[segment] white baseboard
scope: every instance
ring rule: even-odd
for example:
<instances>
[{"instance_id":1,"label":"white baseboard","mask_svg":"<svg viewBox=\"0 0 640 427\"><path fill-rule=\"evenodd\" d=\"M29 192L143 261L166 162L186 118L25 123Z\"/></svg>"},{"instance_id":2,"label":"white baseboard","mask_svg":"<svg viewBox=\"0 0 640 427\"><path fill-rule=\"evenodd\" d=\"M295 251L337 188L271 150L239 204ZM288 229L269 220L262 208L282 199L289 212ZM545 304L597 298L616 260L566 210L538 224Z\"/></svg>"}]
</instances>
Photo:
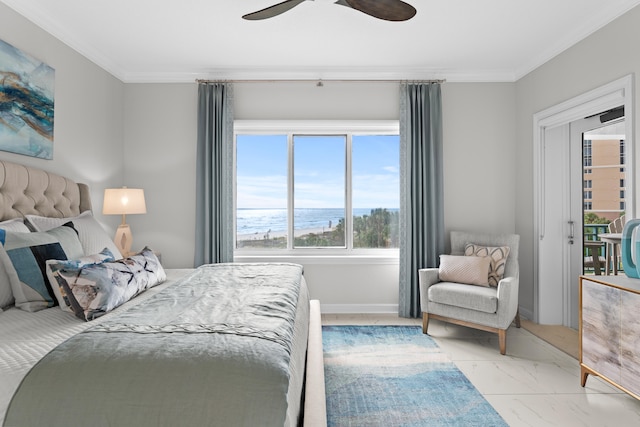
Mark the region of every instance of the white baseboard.
<instances>
[{"instance_id":1,"label":"white baseboard","mask_svg":"<svg viewBox=\"0 0 640 427\"><path fill-rule=\"evenodd\" d=\"M398 314L398 304L321 304L321 312L324 314Z\"/></svg>"},{"instance_id":2,"label":"white baseboard","mask_svg":"<svg viewBox=\"0 0 640 427\"><path fill-rule=\"evenodd\" d=\"M521 317L531 321L533 321L533 311L531 310L525 309L521 306L519 306L519 313Z\"/></svg>"},{"instance_id":3,"label":"white baseboard","mask_svg":"<svg viewBox=\"0 0 640 427\"><path fill-rule=\"evenodd\" d=\"M321 304L321 312L324 314L398 314L398 304ZM520 306L519 307L519 312L522 317L529 320L533 320L533 312Z\"/></svg>"}]
</instances>

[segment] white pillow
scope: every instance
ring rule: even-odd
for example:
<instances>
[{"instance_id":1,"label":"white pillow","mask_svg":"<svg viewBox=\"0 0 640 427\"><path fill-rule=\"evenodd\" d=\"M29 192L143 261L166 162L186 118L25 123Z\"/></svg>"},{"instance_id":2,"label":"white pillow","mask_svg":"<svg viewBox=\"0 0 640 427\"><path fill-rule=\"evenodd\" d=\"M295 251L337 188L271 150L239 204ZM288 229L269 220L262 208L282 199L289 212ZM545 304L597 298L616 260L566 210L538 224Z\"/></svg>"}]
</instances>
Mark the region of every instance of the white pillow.
<instances>
[{"instance_id":1,"label":"white pillow","mask_svg":"<svg viewBox=\"0 0 640 427\"><path fill-rule=\"evenodd\" d=\"M439 278L441 282L450 282L482 286L487 287L489 286L488 276L490 264L490 257L444 255L440 255Z\"/></svg>"},{"instance_id":2,"label":"white pillow","mask_svg":"<svg viewBox=\"0 0 640 427\"><path fill-rule=\"evenodd\" d=\"M0 244L0 309L12 305L14 302L14 297L11 288L10 279L4 266L6 262L10 262L3 245ZM17 218L1 222L0 223L0 228L1 228L7 231L24 232L30 232L30 231L21 218Z\"/></svg>"},{"instance_id":3,"label":"white pillow","mask_svg":"<svg viewBox=\"0 0 640 427\"><path fill-rule=\"evenodd\" d=\"M84 251L84 255L87 256L100 253L104 248L108 248L116 259L121 259L122 255L111 238L93 216L91 211L85 211L76 217L66 218L53 218L31 215L26 215L26 219L36 231L46 231L60 226L67 222L71 221L78 232L80 241Z\"/></svg>"}]
</instances>

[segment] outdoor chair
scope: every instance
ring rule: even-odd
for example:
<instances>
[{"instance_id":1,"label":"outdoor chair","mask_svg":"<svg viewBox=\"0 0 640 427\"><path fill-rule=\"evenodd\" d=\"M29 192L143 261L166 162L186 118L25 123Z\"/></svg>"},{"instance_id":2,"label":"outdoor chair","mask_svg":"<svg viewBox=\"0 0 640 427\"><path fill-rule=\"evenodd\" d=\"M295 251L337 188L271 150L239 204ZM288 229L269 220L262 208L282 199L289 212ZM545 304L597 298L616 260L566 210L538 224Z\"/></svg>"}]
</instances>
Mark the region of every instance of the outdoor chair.
<instances>
[{"instance_id":1,"label":"outdoor chair","mask_svg":"<svg viewBox=\"0 0 640 427\"><path fill-rule=\"evenodd\" d=\"M605 253L608 253L610 259L606 259L606 270L605 274L608 274L612 270L616 273L624 268L620 264L622 259L621 254L621 248L620 244L613 244L607 243L609 251L605 250ZM609 233L618 234L622 234L626 221L626 215L622 215L609 223L608 228Z\"/></svg>"},{"instance_id":2,"label":"outdoor chair","mask_svg":"<svg viewBox=\"0 0 640 427\"><path fill-rule=\"evenodd\" d=\"M518 259L519 235L514 234L496 235L479 234L451 231L451 256L441 256L440 268L419 269L420 298L423 315L423 333L427 334L430 318L499 334L500 353L504 355L506 351L506 331L515 319L516 327L521 327L518 311L519 270ZM490 276L485 280L484 274Z\"/></svg>"}]
</instances>

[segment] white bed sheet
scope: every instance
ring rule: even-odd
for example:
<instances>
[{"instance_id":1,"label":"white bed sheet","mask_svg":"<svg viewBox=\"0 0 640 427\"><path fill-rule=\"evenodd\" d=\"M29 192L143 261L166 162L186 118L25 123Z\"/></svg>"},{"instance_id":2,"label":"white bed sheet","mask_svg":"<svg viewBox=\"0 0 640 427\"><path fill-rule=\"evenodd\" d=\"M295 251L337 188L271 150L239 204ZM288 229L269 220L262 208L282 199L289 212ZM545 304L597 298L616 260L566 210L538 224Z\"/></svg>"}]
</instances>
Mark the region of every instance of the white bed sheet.
<instances>
[{"instance_id":1,"label":"white bed sheet","mask_svg":"<svg viewBox=\"0 0 640 427\"><path fill-rule=\"evenodd\" d=\"M194 270L192 269L166 269L167 279L164 283L150 289L113 311L91 322L84 322L70 313L62 311L59 307L55 307L32 313L21 310L14 307L0 312L0 426L3 423L7 408L13 395L23 378L37 362L60 343L89 327L108 319L118 312L132 307L149 298Z\"/></svg>"}]
</instances>

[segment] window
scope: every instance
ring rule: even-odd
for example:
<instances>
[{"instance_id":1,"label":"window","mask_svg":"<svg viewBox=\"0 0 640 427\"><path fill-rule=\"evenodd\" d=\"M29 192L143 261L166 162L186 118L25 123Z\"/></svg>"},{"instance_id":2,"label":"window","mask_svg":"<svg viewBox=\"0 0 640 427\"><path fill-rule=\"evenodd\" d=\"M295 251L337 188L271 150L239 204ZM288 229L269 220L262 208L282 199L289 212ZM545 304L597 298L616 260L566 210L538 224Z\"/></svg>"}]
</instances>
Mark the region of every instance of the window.
<instances>
[{"instance_id":1,"label":"window","mask_svg":"<svg viewBox=\"0 0 640 427\"><path fill-rule=\"evenodd\" d=\"M592 187L592 180L584 180L584 188L587 189L591 189Z\"/></svg>"},{"instance_id":2,"label":"window","mask_svg":"<svg viewBox=\"0 0 640 427\"><path fill-rule=\"evenodd\" d=\"M584 202L584 209L585 211L589 211L592 210L592 202L590 201L586 202Z\"/></svg>"},{"instance_id":3,"label":"window","mask_svg":"<svg viewBox=\"0 0 640 427\"><path fill-rule=\"evenodd\" d=\"M287 158L288 148L287 135L236 135L236 158L241 160L236 162L236 247L241 248L246 246L257 248L286 248L286 239L281 238L287 234Z\"/></svg>"},{"instance_id":4,"label":"window","mask_svg":"<svg viewBox=\"0 0 640 427\"><path fill-rule=\"evenodd\" d=\"M294 209L293 222L294 236L293 247L346 247L344 220L346 216L346 179L345 172L347 139L346 135L293 135L293 203Z\"/></svg>"},{"instance_id":5,"label":"window","mask_svg":"<svg viewBox=\"0 0 640 427\"><path fill-rule=\"evenodd\" d=\"M584 194L584 199L590 199L594 198L592 196L592 191L585 191Z\"/></svg>"},{"instance_id":6,"label":"window","mask_svg":"<svg viewBox=\"0 0 640 427\"><path fill-rule=\"evenodd\" d=\"M583 166L586 167L591 167L592 165L592 141L590 140L584 140L583 145Z\"/></svg>"},{"instance_id":7,"label":"window","mask_svg":"<svg viewBox=\"0 0 640 427\"><path fill-rule=\"evenodd\" d=\"M395 249L399 248L399 135L397 122L255 122L237 121L235 125L236 165L236 250L247 252L266 251L327 253L327 250L340 253Z\"/></svg>"}]
</instances>

